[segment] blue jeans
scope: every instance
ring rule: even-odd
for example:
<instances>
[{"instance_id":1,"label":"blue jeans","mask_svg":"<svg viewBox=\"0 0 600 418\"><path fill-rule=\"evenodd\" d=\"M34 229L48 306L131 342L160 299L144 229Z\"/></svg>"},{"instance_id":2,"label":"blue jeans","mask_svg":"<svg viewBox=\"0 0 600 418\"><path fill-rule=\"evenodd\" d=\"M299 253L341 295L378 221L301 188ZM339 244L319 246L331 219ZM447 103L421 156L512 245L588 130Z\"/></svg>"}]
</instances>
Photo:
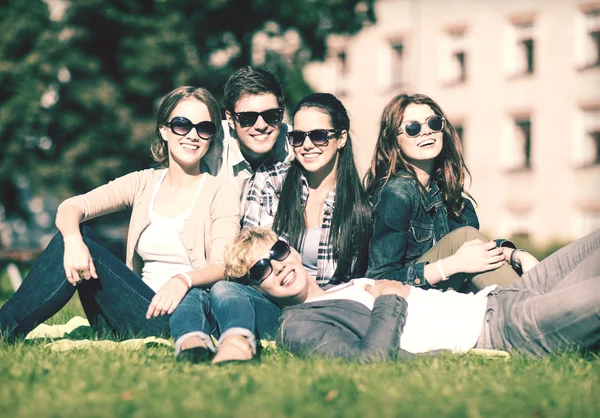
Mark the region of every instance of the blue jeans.
<instances>
[{"instance_id":1,"label":"blue jeans","mask_svg":"<svg viewBox=\"0 0 600 418\"><path fill-rule=\"evenodd\" d=\"M175 341L175 355L179 354L182 345L185 339L194 336L200 337L211 350L215 351L214 345L210 336L217 333L216 321L213 318L210 307L211 303L208 291L200 288L192 288L185 296L172 314L170 319L171 333Z\"/></svg>"},{"instance_id":2,"label":"blue jeans","mask_svg":"<svg viewBox=\"0 0 600 418\"><path fill-rule=\"evenodd\" d=\"M487 348L518 351L539 356L575 349L582 349L596 346L600 341L600 229L587 236L564 247L541 262L508 287L500 288L489 296L488 307L482 333L477 344L477 348Z\"/></svg>"},{"instance_id":3,"label":"blue jeans","mask_svg":"<svg viewBox=\"0 0 600 418\"><path fill-rule=\"evenodd\" d=\"M279 325L280 309L252 287L229 281L218 281L211 289L210 294L212 315L216 319L220 333L220 341L232 334L238 334L246 337L256 353L256 338L274 338Z\"/></svg>"},{"instance_id":4,"label":"blue jeans","mask_svg":"<svg viewBox=\"0 0 600 418\"><path fill-rule=\"evenodd\" d=\"M75 287L66 280L63 264L64 245L61 233L56 234L34 265L17 291L0 309L0 333L9 339L25 335L35 327L57 313L71 298L77 290L86 315L92 327L102 335L106 334L120 338L143 337L155 335L169 336L169 316L162 316L147 320L145 315L151 300L156 293L121 261L99 244L96 236L91 229L82 226L83 240L89 249L99 278L84 281Z\"/></svg>"}]
</instances>

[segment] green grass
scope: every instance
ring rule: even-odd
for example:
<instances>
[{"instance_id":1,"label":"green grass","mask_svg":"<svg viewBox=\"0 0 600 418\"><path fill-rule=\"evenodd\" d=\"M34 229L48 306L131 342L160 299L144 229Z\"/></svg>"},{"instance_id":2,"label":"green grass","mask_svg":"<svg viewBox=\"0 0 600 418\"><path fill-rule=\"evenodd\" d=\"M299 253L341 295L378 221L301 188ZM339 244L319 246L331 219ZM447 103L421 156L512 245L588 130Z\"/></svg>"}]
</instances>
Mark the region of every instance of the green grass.
<instances>
[{"instance_id":1,"label":"green grass","mask_svg":"<svg viewBox=\"0 0 600 418\"><path fill-rule=\"evenodd\" d=\"M255 416L263 418L291 416L296 417L433 417L437 416L468 417L600 417L600 357L571 354L539 360L515 356L507 360L466 355L421 359L407 363L382 363L366 365L313 358L300 360L279 349L266 349L260 363L215 367L208 364L195 365L175 363L171 348L159 346L131 352L122 350L107 352L91 349L57 353L45 348L43 342L23 341L12 345L0 343L0 417L116 417ZM72 301L52 322L63 323L74 315L82 313L78 302ZM0 297L6 299L7 291L1 290Z\"/></svg>"}]
</instances>

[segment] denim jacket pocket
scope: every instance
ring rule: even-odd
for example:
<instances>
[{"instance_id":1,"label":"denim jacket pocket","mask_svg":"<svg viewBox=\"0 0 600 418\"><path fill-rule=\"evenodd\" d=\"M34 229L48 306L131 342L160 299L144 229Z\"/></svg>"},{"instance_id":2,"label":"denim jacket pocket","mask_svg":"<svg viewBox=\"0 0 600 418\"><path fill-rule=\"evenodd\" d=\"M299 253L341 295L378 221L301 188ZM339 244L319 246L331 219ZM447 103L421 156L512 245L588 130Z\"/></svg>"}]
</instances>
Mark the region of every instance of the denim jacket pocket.
<instances>
[{"instance_id":1,"label":"denim jacket pocket","mask_svg":"<svg viewBox=\"0 0 600 418\"><path fill-rule=\"evenodd\" d=\"M407 255L419 257L431 248L433 239L433 227L432 225L416 222L411 222L410 229L410 235L412 243L409 243L407 250Z\"/></svg>"}]
</instances>

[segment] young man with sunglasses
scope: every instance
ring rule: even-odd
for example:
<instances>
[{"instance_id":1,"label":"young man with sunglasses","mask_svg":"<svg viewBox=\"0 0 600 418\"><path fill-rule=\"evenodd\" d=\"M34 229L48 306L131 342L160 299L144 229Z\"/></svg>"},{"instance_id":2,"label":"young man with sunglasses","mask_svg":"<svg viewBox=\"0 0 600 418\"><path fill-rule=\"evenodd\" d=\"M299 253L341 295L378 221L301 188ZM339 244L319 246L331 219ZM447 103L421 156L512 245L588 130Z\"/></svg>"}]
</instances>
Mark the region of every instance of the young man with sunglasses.
<instances>
[{"instance_id":1,"label":"young man with sunglasses","mask_svg":"<svg viewBox=\"0 0 600 418\"><path fill-rule=\"evenodd\" d=\"M279 344L297 354L314 354L367 361L409 359L413 354L441 350L464 352L472 348L496 349L540 356L577 349L597 348L600 341L600 244L600 229L561 249L540 263L524 251L504 248L504 257L515 258L523 265L524 275L508 287L489 286L477 293L462 294L451 291L425 290L396 281L384 280L357 279L325 291L308 275L297 252L282 241L269 229L258 227L244 230L228 248L225 257L226 274L231 278L249 284L283 308L277 339Z\"/></svg>"},{"instance_id":2,"label":"young man with sunglasses","mask_svg":"<svg viewBox=\"0 0 600 418\"><path fill-rule=\"evenodd\" d=\"M239 193L243 208L247 191L251 184L254 173L265 163L289 162L293 154L286 141L286 134L289 129L282 121L284 112L284 97L282 86L271 72L246 66L233 73L224 86L224 102L226 119L223 123L224 139L221 146L211 151L203 160L203 169L213 175L227 179L235 185Z\"/></svg>"}]
</instances>

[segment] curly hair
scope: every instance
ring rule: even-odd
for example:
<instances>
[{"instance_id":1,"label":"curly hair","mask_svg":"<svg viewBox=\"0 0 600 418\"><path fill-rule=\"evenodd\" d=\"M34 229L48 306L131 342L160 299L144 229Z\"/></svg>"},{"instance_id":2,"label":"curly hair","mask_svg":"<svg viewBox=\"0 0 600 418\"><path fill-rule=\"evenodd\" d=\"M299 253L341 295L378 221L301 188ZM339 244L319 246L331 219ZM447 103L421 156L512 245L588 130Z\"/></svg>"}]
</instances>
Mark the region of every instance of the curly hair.
<instances>
[{"instance_id":1,"label":"curly hair","mask_svg":"<svg viewBox=\"0 0 600 418\"><path fill-rule=\"evenodd\" d=\"M246 275L251 266L256 262L256 250L276 241L278 237L271 229L263 227L252 227L254 228L243 229L240 233L226 248L224 256L224 262L225 276L229 279L236 281Z\"/></svg>"}]
</instances>

